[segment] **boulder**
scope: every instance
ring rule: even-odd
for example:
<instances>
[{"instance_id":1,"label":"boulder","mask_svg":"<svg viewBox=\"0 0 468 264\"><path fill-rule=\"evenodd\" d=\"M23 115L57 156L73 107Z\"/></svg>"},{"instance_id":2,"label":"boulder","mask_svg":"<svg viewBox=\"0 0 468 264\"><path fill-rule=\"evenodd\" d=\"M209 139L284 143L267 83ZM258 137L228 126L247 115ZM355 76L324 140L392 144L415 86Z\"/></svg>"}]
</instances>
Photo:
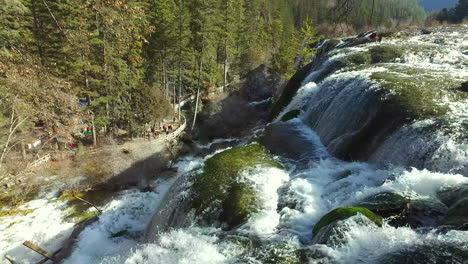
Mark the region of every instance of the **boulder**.
<instances>
[{"instance_id":1,"label":"boulder","mask_svg":"<svg viewBox=\"0 0 468 264\"><path fill-rule=\"evenodd\" d=\"M374 224L378 226L382 226L383 221L381 217L375 214L371 211L363 207L343 207L335 209L324 216L320 220L314 227L312 234L313 242L320 244L334 244L332 245L340 244L343 237L341 233L347 229L345 228L339 228L343 226L343 221L354 216L358 215L362 216L355 219L357 223L364 225Z\"/></svg>"},{"instance_id":2,"label":"boulder","mask_svg":"<svg viewBox=\"0 0 468 264\"><path fill-rule=\"evenodd\" d=\"M267 99L273 96L274 92L280 87L283 81L281 77L265 65L260 65L260 66L246 74L244 83L241 89L241 93L242 97L249 101L259 101Z\"/></svg>"},{"instance_id":3,"label":"boulder","mask_svg":"<svg viewBox=\"0 0 468 264\"><path fill-rule=\"evenodd\" d=\"M408 225L413 228L424 227L435 227L440 221L444 219L448 208L442 203L440 201L428 199L417 199L419 200L412 201L406 213L397 220L397 226L403 226Z\"/></svg>"},{"instance_id":4,"label":"boulder","mask_svg":"<svg viewBox=\"0 0 468 264\"><path fill-rule=\"evenodd\" d=\"M242 183L237 181L237 176L242 170L251 169L258 165L276 167L280 165L274 161L263 146L257 144L253 144L248 146L236 147L220 153L207 160L203 169L203 172L196 176L192 188L192 195L191 206L195 209L195 213L210 224L218 222L222 222L227 224L228 228L232 228L247 220L248 216L258 208L258 198L254 190L250 187Z\"/></svg>"}]
</instances>

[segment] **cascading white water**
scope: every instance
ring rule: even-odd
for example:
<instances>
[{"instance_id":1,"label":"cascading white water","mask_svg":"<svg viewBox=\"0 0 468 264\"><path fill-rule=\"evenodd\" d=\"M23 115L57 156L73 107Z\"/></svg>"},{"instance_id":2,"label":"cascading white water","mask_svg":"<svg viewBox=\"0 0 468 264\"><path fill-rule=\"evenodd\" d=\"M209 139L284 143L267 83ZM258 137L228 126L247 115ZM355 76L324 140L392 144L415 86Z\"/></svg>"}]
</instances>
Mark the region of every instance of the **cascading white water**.
<instances>
[{"instance_id":1,"label":"cascading white water","mask_svg":"<svg viewBox=\"0 0 468 264\"><path fill-rule=\"evenodd\" d=\"M439 121L428 119L406 124L389 135L371 154L368 162L343 161L332 156L333 152L355 138L370 121L370 117L378 117L378 102L373 101L379 88L377 83L369 78L374 72L387 72L390 66L413 68L425 68L460 79L467 78L468 42L466 35L442 32L431 35L384 41L384 44L405 45L418 45L429 47L430 52L407 52L401 60L369 68L342 69L316 82L316 78L332 66L334 61L362 51L377 44L370 44L357 48L351 48L347 54L337 52L316 71L309 74L294 98L274 122L279 122L282 115L294 109L300 109L302 113L298 117L283 123L292 127L314 150L314 155L300 162L278 156L284 168L272 168L258 167L240 172L239 180L253 188L260 199L259 210L251 214L248 220L233 230L227 231L213 226L200 226L195 223L184 227L157 234L151 242L143 242L142 235L164 196L176 179L153 182L154 192L126 191L106 206L100 220L89 227L79 236L77 247L65 263L121 263L132 264L155 263L272 263L270 254L291 255L298 249L318 250L330 263L377 263L387 254L419 246L449 245L467 251L468 231L445 231L430 227L416 229L390 226L388 218L381 227L361 224L353 217L345 221L342 232L345 243L337 245L318 245L312 243L312 231L317 222L327 213L338 207L355 206L368 197L379 193L390 192L400 194L411 199L439 200L439 191L468 184L468 148L463 126L468 118L467 102L440 102L449 106L449 115L453 118L448 134L441 130L433 133L425 129ZM200 170L206 158L186 158L176 164L179 177L194 170ZM112 234L126 229L133 235L112 238ZM427 153L428 158L420 160L420 153ZM180 196L186 196L190 194L188 189ZM238 241L248 241L248 246Z\"/></svg>"}]
</instances>

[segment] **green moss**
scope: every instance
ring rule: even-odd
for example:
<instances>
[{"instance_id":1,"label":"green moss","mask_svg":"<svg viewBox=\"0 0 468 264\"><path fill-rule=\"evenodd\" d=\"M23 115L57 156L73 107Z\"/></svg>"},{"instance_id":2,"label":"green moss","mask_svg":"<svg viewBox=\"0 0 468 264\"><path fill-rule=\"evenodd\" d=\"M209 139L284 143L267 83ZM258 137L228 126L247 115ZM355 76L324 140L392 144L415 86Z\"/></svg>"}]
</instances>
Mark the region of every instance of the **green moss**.
<instances>
[{"instance_id":1,"label":"green moss","mask_svg":"<svg viewBox=\"0 0 468 264\"><path fill-rule=\"evenodd\" d=\"M343 208L338 208L330 212L321 218L319 222L314 226L313 233L314 238L320 229L336 221L343 220L360 213L379 226L381 226L383 222L382 218L366 208L360 207L341 207Z\"/></svg>"},{"instance_id":2,"label":"green moss","mask_svg":"<svg viewBox=\"0 0 468 264\"><path fill-rule=\"evenodd\" d=\"M288 112L282 116L281 121L285 122L298 117L300 113L300 110L298 109L294 109L296 110L292 110Z\"/></svg>"},{"instance_id":3,"label":"green moss","mask_svg":"<svg viewBox=\"0 0 468 264\"><path fill-rule=\"evenodd\" d=\"M64 208L67 210L67 215L65 219L79 224L93 217L98 214L98 212L89 204L84 202L77 198L77 197L89 202L99 207L109 202L115 193L110 191L104 190L100 190L78 191L70 191L64 192L55 200L52 202L66 202L67 207ZM89 211L92 207L93 211Z\"/></svg>"},{"instance_id":4,"label":"green moss","mask_svg":"<svg viewBox=\"0 0 468 264\"><path fill-rule=\"evenodd\" d=\"M88 212L89 207L81 206L75 206L67 209L67 214L65 218L65 220L72 222L76 224L80 224L89 219L97 215L98 213L99 212L95 211Z\"/></svg>"},{"instance_id":5,"label":"green moss","mask_svg":"<svg viewBox=\"0 0 468 264\"><path fill-rule=\"evenodd\" d=\"M38 189L37 188L31 191L17 190L13 192L0 194L0 210L7 208L11 209L12 208L17 208L22 205L32 200L36 197L38 193Z\"/></svg>"},{"instance_id":6,"label":"green moss","mask_svg":"<svg viewBox=\"0 0 468 264\"><path fill-rule=\"evenodd\" d=\"M390 100L396 104L395 108L399 109L405 113L408 118L419 120L441 116L447 113L449 109L447 105L441 104L441 100L445 95L450 96L451 90L456 82L444 78L436 77L407 75L396 72L376 72L372 74L371 79L379 84L381 88L385 91Z\"/></svg>"},{"instance_id":7,"label":"green moss","mask_svg":"<svg viewBox=\"0 0 468 264\"><path fill-rule=\"evenodd\" d=\"M78 225L90 219L99 214L99 212L97 211L90 211L92 212L88 212L82 213L83 214L77 216L77 218L75 218L75 223Z\"/></svg>"},{"instance_id":8,"label":"green moss","mask_svg":"<svg viewBox=\"0 0 468 264\"><path fill-rule=\"evenodd\" d=\"M394 62L397 58L401 58L403 56L403 52L401 48L396 46L386 45L379 45L381 46L376 46L369 48L370 56L372 64L373 63L383 63Z\"/></svg>"},{"instance_id":9,"label":"green moss","mask_svg":"<svg viewBox=\"0 0 468 264\"><path fill-rule=\"evenodd\" d=\"M274 161L263 146L257 144L253 144L248 146L233 148L218 154L207 160L201 174L197 175L192 188L193 192L192 206L199 215L213 207L214 210L220 209L224 212L222 218L231 226L235 225L243 221L247 215L251 213L256 206L256 200L254 190L244 184L237 183L236 179L240 171L260 165L276 167L280 167L278 163Z\"/></svg>"},{"instance_id":10,"label":"green moss","mask_svg":"<svg viewBox=\"0 0 468 264\"><path fill-rule=\"evenodd\" d=\"M223 203L223 209L222 220L230 226L235 226L241 224L249 215L257 210L258 206L258 200L256 196L255 192L253 188L243 183L234 183L229 192L230 194L229 199L225 199Z\"/></svg>"},{"instance_id":11,"label":"green moss","mask_svg":"<svg viewBox=\"0 0 468 264\"><path fill-rule=\"evenodd\" d=\"M27 215L33 212L35 210L33 209L18 210L17 208L12 208L12 209L1 211L0 212L0 217L10 217L18 215Z\"/></svg>"},{"instance_id":12,"label":"green moss","mask_svg":"<svg viewBox=\"0 0 468 264\"><path fill-rule=\"evenodd\" d=\"M370 53L366 51L361 51L363 52L355 52L350 54L345 57L349 64L358 65L366 65L371 63L372 59L371 60L371 55Z\"/></svg>"}]
</instances>

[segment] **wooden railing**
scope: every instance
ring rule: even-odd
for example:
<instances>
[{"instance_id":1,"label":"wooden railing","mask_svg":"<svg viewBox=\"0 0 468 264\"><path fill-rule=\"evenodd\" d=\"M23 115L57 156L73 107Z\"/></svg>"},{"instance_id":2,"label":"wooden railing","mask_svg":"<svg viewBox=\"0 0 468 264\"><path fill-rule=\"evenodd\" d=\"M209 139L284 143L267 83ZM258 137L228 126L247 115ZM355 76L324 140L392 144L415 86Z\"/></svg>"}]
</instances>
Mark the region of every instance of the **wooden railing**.
<instances>
[{"instance_id":1,"label":"wooden railing","mask_svg":"<svg viewBox=\"0 0 468 264\"><path fill-rule=\"evenodd\" d=\"M177 129L168 134L164 135L160 134L161 135L154 140L162 142L164 141L176 138L177 137L185 130L186 126L186 121L185 117L182 116L183 122Z\"/></svg>"}]
</instances>

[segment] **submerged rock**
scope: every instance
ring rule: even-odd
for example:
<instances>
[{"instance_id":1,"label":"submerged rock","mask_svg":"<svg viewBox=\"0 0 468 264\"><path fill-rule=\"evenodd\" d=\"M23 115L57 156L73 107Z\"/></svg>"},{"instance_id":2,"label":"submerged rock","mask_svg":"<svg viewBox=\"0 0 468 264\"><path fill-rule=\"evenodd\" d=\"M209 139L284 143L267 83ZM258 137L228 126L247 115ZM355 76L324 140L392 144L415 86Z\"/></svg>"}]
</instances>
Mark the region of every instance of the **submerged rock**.
<instances>
[{"instance_id":1,"label":"submerged rock","mask_svg":"<svg viewBox=\"0 0 468 264\"><path fill-rule=\"evenodd\" d=\"M276 241L274 242L261 240L259 237L230 236L224 239L239 247L243 252L239 263L256 263L287 264L295 264L310 263L321 264L334 263L328 257L317 249L307 248L302 248L297 244L290 241Z\"/></svg>"},{"instance_id":2,"label":"submerged rock","mask_svg":"<svg viewBox=\"0 0 468 264\"><path fill-rule=\"evenodd\" d=\"M258 165L274 167L280 166L275 162L264 147L257 144L247 146L233 148L218 154L207 160L201 174L197 175L192 187L192 192L193 198L191 203L197 214L209 222L221 221L227 224L231 229L245 221L251 213L255 212L258 207L258 199L254 190L250 187L237 181L237 176L242 170L251 169Z\"/></svg>"},{"instance_id":3,"label":"submerged rock","mask_svg":"<svg viewBox=\"0 0 468 264\"><path fill-rule=\"evenodd\" d=\"M379 46L371 47L369 50L371 57L371 62L374 63L384 63L393 62L397 59L402 57L403 53L400 47L395 46L391 45L383 45Z\"/></svg>"},{"instance_id":4,"label":"submerged rock","mask_svg":"<svg viewBox=\"0 0 468 264\"><path fill-rule=\"evenodd\" d=\"M391 253L383 256L375 262L377 263L384 264L463 264L467 263L468 255L468 250L455 247L451 246L432 246L426 245L424 246L414 247L402 250L398 252Z\"/></svg>"},{"instance_id":5,"label":"submerged rock","mask_svg":"<svg viewBox=\"0 0 468 264\"><path fill-rule=\"evenodd\" d=\"M446 225L454 227L455 229L464 230L468 230L468 198L464 198L456 203L451 207L448 210L446 218L443 220L442 225Z\"/></svg>"},{"instance_id":6,"label":"submerged rock","mask_svg":"<svg viewBox=\"0 0 468 264\"><path fill-rule=\"evenodd\" d=\"M281 121L285 122L298 117L300 113L300 110L298 109L294 109L296 110L292 110L288 112L282 116Z\"/></svg>"},{"instance_id":7,"label":"submerged rock","mask_svg":"<svg viewBox=\"0 0 468 264\"><path fill-rule=\"evenodd\" d=\"M448 187L441 190L437 193L437 195L441 202L443 202L446 206L450 207L456 203L458 201L465 198L468 198L468 184L463 184L461 185Z\"/></svg>"}]
</instances>

